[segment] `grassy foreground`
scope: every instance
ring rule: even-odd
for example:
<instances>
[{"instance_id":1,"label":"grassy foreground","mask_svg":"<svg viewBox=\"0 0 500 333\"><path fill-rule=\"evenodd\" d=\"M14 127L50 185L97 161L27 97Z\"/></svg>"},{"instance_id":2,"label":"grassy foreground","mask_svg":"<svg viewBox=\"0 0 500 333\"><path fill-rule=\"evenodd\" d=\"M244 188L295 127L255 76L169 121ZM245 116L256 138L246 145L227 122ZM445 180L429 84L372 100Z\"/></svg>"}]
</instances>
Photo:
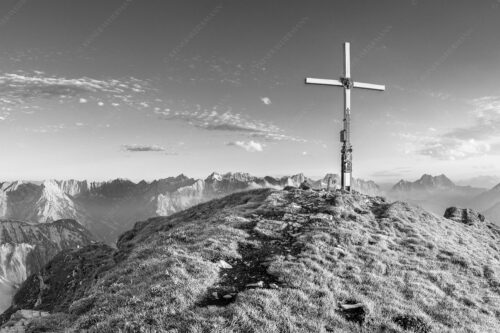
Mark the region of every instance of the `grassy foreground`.
<instances>
[{"instance_id":1,"label":"grassy foreground","mask_svg":"<svg viewBox=\"0 0 500 333\"><path fill-rule=\"evenodd\" d=\"M389 203L382 198L353 193L304 191L295 189L279 191L265 189L235 194L197 206L172 216L155 218L139 223L119 239L117 251L96 249L99 260L93 259L91 247L61 254L37 277L31 277L20 291L31 297L16 297L17 307L41 309L52 312L50 316L33 320L26 331L81 332L422 332L500 332L500 230L489 222L467 225L440 217L401 202Z\"/></svg>"}]
</instances>

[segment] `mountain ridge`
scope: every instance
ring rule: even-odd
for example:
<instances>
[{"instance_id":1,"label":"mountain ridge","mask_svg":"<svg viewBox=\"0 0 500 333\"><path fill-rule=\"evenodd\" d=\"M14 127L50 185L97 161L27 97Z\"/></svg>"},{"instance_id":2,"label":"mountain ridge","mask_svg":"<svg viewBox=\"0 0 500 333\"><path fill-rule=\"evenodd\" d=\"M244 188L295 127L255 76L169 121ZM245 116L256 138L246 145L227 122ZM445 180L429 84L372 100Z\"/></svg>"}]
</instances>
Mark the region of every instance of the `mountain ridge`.
<instances>
[{"instance_id":1,"label":"mountain ridge","mask_svg":"<svg viewBox=\"0 0 500 333\"><path fill-rule=\"evenodd\" d=\"M182 174L149 182L144 181L136 182L120 178L103 182L94 182L74 180L45 180L38 185L21 181L0 183L0 218L9 218L32 222L43 223L63 219L73 219L79 222L101 240L109 244L113 244L119 234L132 227L134 222L154 216L169 215L200 203L239 191L255 188L282 188L286 186L298 186L306 180L315 187L326 187L325 179L329 177L333 179L332 189L339 184L338 176L327 175L322 179L314 181L301 174L279 178L269 177L257 177L243 172L213 173L203 179L190 178ZM354 179L354 187L370 194L377 194L381 191L374 182Z\"/></svg>"},{"instance_id":2,"label":"mountain ridge","mask_svg":"<svg viewBox=\"0 0 500 333\"><path fill-rule=\"evenodd\" d=\"M500 293L499 228L482 218L472 221L473 213L465 217L460 209L454 208L446 212L450 218L440 217L403 202L387 202L383 197L370 197L357 192L306 190L289 187L285 190L260 189L236 193L195 206L167 217L155 217L135 224L133 228L120 236L116 250L96 245L78 250L71 250L58 256L37 276L30 277L11 312L21 309L49 311L45 316L30 323L30 328L48 331L131 331L152 330L179 331L264 332L296 331L319 332L339 331L346 332L449 332L468 331L491 333L499 331Z\"/></svg>"},{"instance_id":3,"label":"mountain ridge","mask_svg":"<svg viewBox=\"0 0 500 333\"><path fill-rule=\"evenodd\" d=\"M433 176L429 174L424 174L418 179L414 181L401 180L392 187L385 195L392 200L400 200L407 201L413 204L418 205L436 214L441 214L447 207L454 206L469 206L477 208L471 204L471 200L485 191L485 189L466 186L461 186L457 185L444 174Z\"/></svg>"}]
</instances>

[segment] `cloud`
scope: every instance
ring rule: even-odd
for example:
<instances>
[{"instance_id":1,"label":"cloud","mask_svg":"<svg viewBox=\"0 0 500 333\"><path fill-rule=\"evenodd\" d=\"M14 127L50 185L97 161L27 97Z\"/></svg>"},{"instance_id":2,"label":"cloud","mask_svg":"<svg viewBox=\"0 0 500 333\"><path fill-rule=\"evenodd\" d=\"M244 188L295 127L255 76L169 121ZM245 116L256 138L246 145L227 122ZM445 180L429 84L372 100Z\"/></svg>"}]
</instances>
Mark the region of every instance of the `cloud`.
<instances>
[{"instance_id":1,"label":"cloud","mask_svg":"<svg viewBox=\"0 0 500 333\"><path fill-rule=\"evenodd\" d=\"M222 123L220 124L205 124L198 126L208 130L224 131L245 132L254 132L259 131L259 130L249 127L247 127L239 125L227 123Z\"/></svg>"},{"instance_id":2,"label":"cloud","mask_svg":"<svg viewBox=\"0 0 500 333\"><path fill-rule=\"evenodd\" d=\"M282 129L271 123L256 120L244 115L232 112L230 106L226 112L220 112L217 110L218 106L213 107L210 109L203 109L201 105L186 105L181 106L157 109L153 111L163 119L168 120L178 120L183 121L193 126L210 131L220 131L237 132L249 137L267 141L285 141L306 142L306 140L286 135ZM183 111L172 111L176 109L183 109Z\"/></svg>"},{"instance_id":3,"label":"cloud","mask_svg":"<svg viewBox=\"0 0 500 333\"><path fill-rule=\"evenodd\" d=\"M109 101L115 103L119 102L135 108L140 108L139 101L139 96L147 93L152 90L147 81L137 79L133 77L117 79L95 79L87 77L75 78L69 78L54 76L50 76L40 71L36 71L31 73L23 72L0 74L0 111L11 111L16 108L23 109L29 105L33 107L40 107L35 104L38 99L55 100L61 103L73 101L80 103L86 103L90 100L99 101L99 105L104 105L101 100Z\"/></svg>"},{"instance_id":4,"label":"cloud","mask_svg":"<svg viewBox=\"0 0 500 333\"><path fill-rule=\"evenodd\" d=\"M271 105L272 103L270 98L268 97L262 97L260 98L262 102L266 105Z\"/></svg>"},{"instance_id":5,"label":"cloud","mask_svg":"<svg viewBox=\"0 0 500 333\"><path fill-rule=\"evenodd\" d=\"M235 112L228 103L229 97L225 97L215 105L205 106L198 104L189 104L184 101L165 100L160 98L159 91L152 86L150 81L137 79L132 77L116 79L96 79L87 77L77 78L69 78L54 76L42 72L18 73L0 75L0 115L5 121L17 107L23 113L23 109L29 106L30 110L36 107L43 108L39 103L39 99L52 100L61 103L68 103L72 102L80 104L90 103L103 107L130 107L142 111L153 112L166 120L176 120L183 121L194 127L210 131L236 132L246 136L247 140L264 141L282 141L305 142L307 140L285 134L284 130L268 121L253 119L248 116ZM266 104L271 103L269 97L263 97L262 101Z\"/></svg>"},{"instance_id":6,"label":"cloud","mask_svg":"<svg viewBox=\"0 0 500 333\"><path fill-rule=\"evenodd\" d=\"M252 140L247 142L243 141L236 141L227 143L226 145L239 147L249 152L262 152L264 148L265 145L261 143Z\"/></svg>"},{"instance_id":7,"label":"cloud","mask_svg":"<svg viewBox=\"0 0 500 333\"><path fill-rule=\"evenodd\" d=\"M148 145L134 144L130 144L128 145L122 145L122 147L125 151L132 152L164 152L165 148L160 146L154 145Z\"/></svg>"},{"instance_id":8,"label":"cloud","mask_svg":"<svg viewBox=\"0 0 500 333\"><path fill-rule=\"evenodd\" d=\"M449 160L463 159L476 156L480 156L488 154L499 154L500 138L500 96L487 96L480 98L474 99L468 102L473 106L471 125L458 127L444 133L431 137L424 137L415 140L420 142L421 146L417 151L419 154L438 159Z\"/></svg>"},{"instance_id":9,"label":"cloud","mask_svg":"<svg viewBox=\"0 0 500 333\"><path fill-rule=\"evenodd\" d=\"M452 160L463 159L471 157L484 155L491 151L491 146L489 143L472 139L467 140L444 138L442 137L434 142L427 143L424 148L420 149L418 152L422 155L426 155L434 158L446 160Z\"/></svg>"}]
</instances>

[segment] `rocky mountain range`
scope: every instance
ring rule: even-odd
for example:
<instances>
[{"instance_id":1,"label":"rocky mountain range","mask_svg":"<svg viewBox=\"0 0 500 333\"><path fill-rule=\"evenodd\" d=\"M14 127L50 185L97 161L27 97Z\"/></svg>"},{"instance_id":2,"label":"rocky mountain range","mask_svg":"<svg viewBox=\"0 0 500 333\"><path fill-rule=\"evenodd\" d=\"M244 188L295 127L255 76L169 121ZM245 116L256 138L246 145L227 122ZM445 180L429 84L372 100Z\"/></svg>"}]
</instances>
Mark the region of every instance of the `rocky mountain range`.
<instances>
[{"instance_id":1,"label":"rocky mountain range","mask_svg":"<svg viewBox=\"0 0 500 333\"><path fill-rule=\"evenodd\" d=\"M433 176L425 173L422 177L415 181L410 181L402 180L395 184L385 195L392 200L401 200L410 202L414 204L419 205L432 212L440 215L448 206L462 206L467 207L471 206L471 201L477 196L486 191L486 189L482 188L467 186L459 186L452 182L448 177L443 174L437 176Z\"/></svg>"},{"instance_id":2,"label":"rocky mountain range","mask_svg":"<svg viewBox=\"0 0 500 333\"><path fill-rule=\"evenodd\" d=\"M403 202L388 202L384 198L340 191L304 189L288 186L284 190L262 189L240 192L204 203L166 217L155 217L139 223L119 237L116 249L103 244L94 244L80 249L64 251L55 257L39 274L31 276L15 296L13 306L0 317L4 330L25 327L34 332L115 332L163 331L168 332L414 332L500 332L500 228L470 209L448 208L444 218Z\"/></svg>"},{"instance_id":3,"label":"rocky mountain range","mask_svg":"<svg viewBox=\"0 0 500 333\"><path fill-rule=\"evenodd\" d=\"M203 202L239 191L257 188L282 188L286 186L299 186L305 181L315 188L328 186L328 178L332 188L338 187L339 177L335 175L328 175L319 180L312 180L301 174L279 178L271 177L257 177L244 173L229 173L223 174L213 173L204 179L195 179L182 175L148 182L142 181L138 183L122 179L105 182L94 182L71 180L64 181L50 180L37 183L19 181L0 183L0 218L42 223L63 219L75 219L101 240L112 245L119 234L132 227L134 222L157 216L166 216ZM378 186L370 181L354 180L354 188L364 193L375 195L380 192Z\"/></svg>"},{"instance_id":4,"label":"rocky mountain range","mask_svg":"<svg viewBox=\"0 0 500 333\"><path fill-rule=\"evenodd\" d=\"M5 220L0 220L0 311L4 310L10 305L10 301L14 292L26 279L30 275L38 271L58 253L63 250L82 247L89 244L93 241L93 237L87 230L74 220L59 220L51 223L37 224L31 224L24 222Z\"/></svg>"}]
</instances>

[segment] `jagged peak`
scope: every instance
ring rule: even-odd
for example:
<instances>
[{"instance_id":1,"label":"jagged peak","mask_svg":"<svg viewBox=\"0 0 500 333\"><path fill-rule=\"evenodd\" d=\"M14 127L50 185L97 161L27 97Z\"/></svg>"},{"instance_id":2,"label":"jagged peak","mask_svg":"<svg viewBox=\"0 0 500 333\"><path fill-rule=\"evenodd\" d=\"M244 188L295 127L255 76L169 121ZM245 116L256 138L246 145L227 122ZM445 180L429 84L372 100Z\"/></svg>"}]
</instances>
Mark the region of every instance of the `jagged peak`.
<instances>
[{"instance_id":1,"label":"jagged peak","mask_svg":"<svg viewBox=\"0 0 500 333\"><path fill-rule=\"evenodd\" d=\"M254 179L256 177L254 177L248 173L242 172L228 172L223 174L215 172L212 172L206 179L206 181L210 182L226 180L235 181L233 180L240 181L250 181Z\"/></svg>"},{"instance_id":2,"label":"jagged peak","mask_svg":"<svg viewBox=\"0 0 500 333\"><path fill-rule=\"evenodd\" d=\"M438 176L433 176L429 174L425 174L421 176L421 178L416 182L431 183L439 183L452 184L454 185L452 181L444 174L436 175Z\"/></svg>"},{"instance_id":3,"label":"jagged peak","mask_svg":"<svg viewBox=\"0 0 500 333\"><path fill-rule=\"evenodd\" d=\"M222 175L220 173L216 172L212 172L206 179L208 181L216 181L214 180L218 181L222 180Z\"/></svg>"},{"instance_id":4,"label":"jagged peak","mask_svg":"<svg viewBox=\"0 0 500 333\"><path fill-rule=\"evenodd\" d=\"M424 190L444 188L451 188L456 186L446 175L442 174L437 176L433 176L430 174L425 173L417 180L413 182L402 179L397 183L393 186L393 190L410 190L414 189L419 190Z\"/></svg>"}]
</instances>

